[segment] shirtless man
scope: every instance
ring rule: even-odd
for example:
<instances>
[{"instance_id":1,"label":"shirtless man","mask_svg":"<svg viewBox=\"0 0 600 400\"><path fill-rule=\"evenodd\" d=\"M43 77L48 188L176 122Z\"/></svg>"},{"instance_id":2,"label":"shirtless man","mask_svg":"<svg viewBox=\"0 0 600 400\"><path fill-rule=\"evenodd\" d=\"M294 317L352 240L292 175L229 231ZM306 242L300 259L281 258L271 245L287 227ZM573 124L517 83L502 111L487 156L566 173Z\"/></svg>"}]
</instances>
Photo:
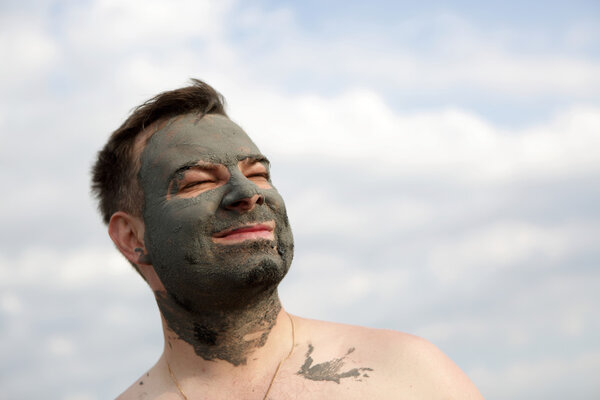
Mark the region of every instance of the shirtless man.
<instances>
[{"instance_id":1,"label":"shirtless man","mask_svg":"<svg viewBox=\"0 0 600 400\"><path fill-rule=\"evenodd\" d=\"M153 291L161 314L165 343L162 355L154 366L121 395L118 399L241 399L248 400L275 399L482 399L481 395L463 372L435 346L423 339L407 334L305 319L288 314L281 305L276 288L289 269L293 253L293 239L283 200L270 180L268 161L242 129L226 116L222 98L212 87L194 79L191 86L160 94L137 108L121 127L114 132L100 154L93 170L93 187L111 238L123 255L131 262Z\"/></svg>"}]
</instances>

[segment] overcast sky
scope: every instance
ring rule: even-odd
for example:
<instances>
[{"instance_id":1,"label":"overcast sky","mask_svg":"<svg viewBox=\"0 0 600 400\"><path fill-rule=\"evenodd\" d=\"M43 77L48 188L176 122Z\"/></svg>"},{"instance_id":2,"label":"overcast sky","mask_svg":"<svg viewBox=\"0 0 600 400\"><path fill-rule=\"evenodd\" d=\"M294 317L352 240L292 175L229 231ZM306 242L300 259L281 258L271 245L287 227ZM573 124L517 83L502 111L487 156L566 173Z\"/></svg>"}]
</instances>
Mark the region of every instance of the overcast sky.
<instances>
[{"instance_id":1,"label":"overcast sky","mask_svg":"<svg viewBox=\"0 0 600 400\"><path fill-rule=\"evenodd\" d=\"M115 397L156 361L163 349L160 322L151 292L112 246L89 193L89 171L97 151L133 108L157 92L183 86L191 76L205 80L226 96L229 115L244 128L272 162L273 179L286 201L296 241L296 258L280 292L285 308L300 316L409 332L430 339L466 371L487 399L600 399L600 243L600 3L593 1L394 2L390 1L128 1L106 0L74 1L0 1L0 178L4 185L0 211L0 391L5 399L97 400Z\"/></svg>"}]
</instances>

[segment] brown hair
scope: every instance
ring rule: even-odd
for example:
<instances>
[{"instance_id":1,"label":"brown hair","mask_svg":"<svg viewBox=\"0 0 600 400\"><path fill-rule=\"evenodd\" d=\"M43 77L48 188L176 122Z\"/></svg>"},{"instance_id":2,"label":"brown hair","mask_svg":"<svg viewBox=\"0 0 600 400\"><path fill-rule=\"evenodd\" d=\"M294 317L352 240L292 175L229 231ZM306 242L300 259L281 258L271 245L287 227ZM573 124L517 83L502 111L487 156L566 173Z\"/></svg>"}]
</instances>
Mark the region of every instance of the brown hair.
<instances>
[{"instance_id":1,"label":"brown hair","mask_svg":"<svg viewBox=\"0 0 600 400\"><path fill-rule=\"evenodd\" d=\"M161 93L135 108L129 117L118 129L113 132L105 146L98 154L97 160L92 169L92 192L99 201L99 207L104 222L108 224L112 215L118 211L123 211L135 216L142 216L144 201L143 192L138 180L139 166L139 157L134 152L137 136L153 123L184 114L195 112L201 117L207 114L218 114L227 116L224 109L225 101L222 95L205 82L195 79L191 79L192 85L178 89Z\"/></svg>"}]
</instances>

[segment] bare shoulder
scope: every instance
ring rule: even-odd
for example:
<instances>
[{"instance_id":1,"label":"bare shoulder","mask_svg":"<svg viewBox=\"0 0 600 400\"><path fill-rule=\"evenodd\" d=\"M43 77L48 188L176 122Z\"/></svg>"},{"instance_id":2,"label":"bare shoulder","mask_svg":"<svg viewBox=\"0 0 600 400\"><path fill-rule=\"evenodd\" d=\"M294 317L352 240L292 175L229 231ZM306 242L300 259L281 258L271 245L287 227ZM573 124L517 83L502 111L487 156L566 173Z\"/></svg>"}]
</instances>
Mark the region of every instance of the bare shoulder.
<instances>
[{"instance_id":1,"label":"bare shoulder","mask_svg":"<svg viewBox=\"0 0 600 400\"><path fill-rule=\"evenodd\" d=\"M483 398L466 374L440 350L430 342L422 338L409 334L391 330L377 329L305 319L299 319L300 331L306 334L315 352L320 348L329 348L325 353L332 352L352 359L352 363L368 372L366 380L372 383L373 388L382 392L401 394L407 398L479 399ZM385 398L385 396L372 396L372 398ZM372 385L361 385L366 389Z\"/></svg>"},{"instance_id":2,"label":"bare shoulder","mask_svg":"<svg viewBox=\"0 0 600 400\"><path fill-rule=\"evenodd\" d=\"M165 382L161 377L162 375L157 372L158 364L145 373L120 395L115 400L161 400L176 399L177 397L167 389L169 386L169 382Z\"/></svg>"}]
</instances>

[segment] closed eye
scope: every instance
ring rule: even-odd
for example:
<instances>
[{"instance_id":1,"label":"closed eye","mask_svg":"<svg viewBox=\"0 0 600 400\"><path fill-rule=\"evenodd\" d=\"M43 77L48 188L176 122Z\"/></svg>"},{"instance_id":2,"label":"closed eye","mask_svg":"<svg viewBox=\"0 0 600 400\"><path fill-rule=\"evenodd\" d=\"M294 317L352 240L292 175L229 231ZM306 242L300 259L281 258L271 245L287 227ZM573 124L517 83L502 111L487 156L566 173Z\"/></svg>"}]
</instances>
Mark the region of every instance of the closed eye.
<instances>
[{"instance_id":1,"label":"closed eye","mask_svg":"<svg viewBox=\"0 0 600 400\"><path fill-rule=\"evenodd\" d=\"M193 165L185 168L177 172L169 184L168 197L176 196L186 198L193 197L201 193L215 188L221 186L226 183L229 178L229 174L227 170L223 165Z\"/></svg>"},{"instance_id":2,"label":"closed eye","mask_svg":"<svg viewBox=\"0 0 600 400\"><path fill-rule=\"evenodd\" d=\"M268 169L266 165L258 161L252 162L240 163L240 168L246 177L246 178L255 183L258 187L267 189L272 188L270 181L270 174Z\"/></svg>"},{"instance_id":3,"label":"closed eye","mask_svg":"<svg viewBox=\"0 0 600 400\"><path fill-rule=\"evenodd\" d=\"M270 178L270 176L268 172L258 172L256 173L255 173L247 175L247 178L252 180L253 179L260 179L269 180Z\"/></svg>"},{"instance_id":4,"label":"closed eye","mask_svg":"<svg viewBox=\"0 0 600 400\"><path fill-rule=\"evenodd\" d=\"M199 186L211 184L215 182L214 180L203 180L199 181L196 181L185 184L184 185L180 187L179 192L184 192L189 189Z\"/></svg>"}]
</instances>

